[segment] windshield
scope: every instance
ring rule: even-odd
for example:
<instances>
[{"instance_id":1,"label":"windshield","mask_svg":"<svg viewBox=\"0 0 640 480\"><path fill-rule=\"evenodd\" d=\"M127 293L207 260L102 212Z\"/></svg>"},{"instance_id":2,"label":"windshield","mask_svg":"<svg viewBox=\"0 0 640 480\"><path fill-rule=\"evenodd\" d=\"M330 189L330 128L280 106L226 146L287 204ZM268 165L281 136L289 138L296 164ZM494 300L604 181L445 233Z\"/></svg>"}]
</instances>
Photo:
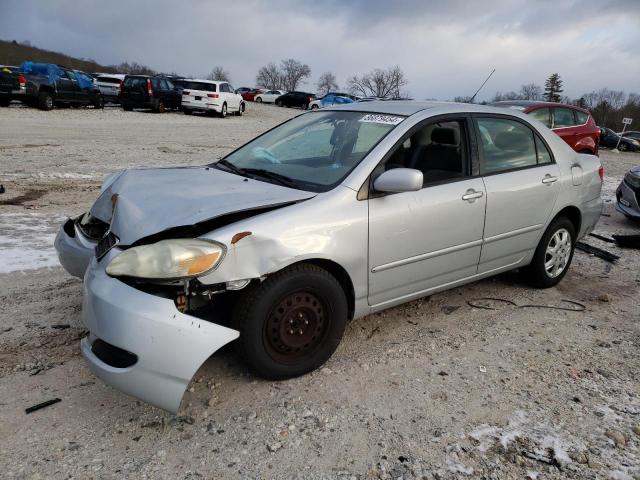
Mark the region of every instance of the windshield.
<instances>
[{"instance_id":1,"label":"windshield","mask_svg":"<svg viewBox=\"0 0 640 480\"><path fill-rule=\"evenodd\" d=\"M364 112L326 111L303 114L277 127L236 150L219 162L217 168L228 170L238 174L285 185L300 189L319 192L329 190L342 181L383 138L406 117L396 115L384 115Z\"/></svg>"}]
</instances>

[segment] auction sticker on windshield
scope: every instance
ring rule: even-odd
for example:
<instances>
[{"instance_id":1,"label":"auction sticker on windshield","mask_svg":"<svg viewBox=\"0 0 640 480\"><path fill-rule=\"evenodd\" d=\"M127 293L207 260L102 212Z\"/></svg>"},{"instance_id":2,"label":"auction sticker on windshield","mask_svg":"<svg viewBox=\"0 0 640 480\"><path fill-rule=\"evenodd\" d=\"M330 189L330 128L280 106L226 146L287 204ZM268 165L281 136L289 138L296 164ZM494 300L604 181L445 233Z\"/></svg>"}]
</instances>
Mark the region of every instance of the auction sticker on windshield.
<instances>
[{"instance_id":1,"label":"auction sticker on windshield","mask_svg":"<svg viewBox=\"0 0 640 480\"><path fill-rule=\"evenodd\" d=\"M384 124L391 125L397 125L403 121L404 117L378 114L367 114L359 120L359 122L374 123Z\"/></svg>"}]
</instances>

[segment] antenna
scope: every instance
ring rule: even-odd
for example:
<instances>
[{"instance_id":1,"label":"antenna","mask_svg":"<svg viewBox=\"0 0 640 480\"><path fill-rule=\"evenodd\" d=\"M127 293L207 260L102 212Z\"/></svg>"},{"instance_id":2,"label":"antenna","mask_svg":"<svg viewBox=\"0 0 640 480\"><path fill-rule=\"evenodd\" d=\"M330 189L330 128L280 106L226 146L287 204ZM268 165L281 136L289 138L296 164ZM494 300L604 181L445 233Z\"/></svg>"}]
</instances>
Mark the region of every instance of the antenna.
<instances>
[{"instance_id":1,"label":"antenna","mask_svg":"<svg viewBox=\"0 0 640 480\"><path fill-rule=\"evenodd\" d=\"M493 74L495 73L496 69L494 68L489 75L470 99L469 103L473 103L474 99Z\"/></svg>"}]
</instances>

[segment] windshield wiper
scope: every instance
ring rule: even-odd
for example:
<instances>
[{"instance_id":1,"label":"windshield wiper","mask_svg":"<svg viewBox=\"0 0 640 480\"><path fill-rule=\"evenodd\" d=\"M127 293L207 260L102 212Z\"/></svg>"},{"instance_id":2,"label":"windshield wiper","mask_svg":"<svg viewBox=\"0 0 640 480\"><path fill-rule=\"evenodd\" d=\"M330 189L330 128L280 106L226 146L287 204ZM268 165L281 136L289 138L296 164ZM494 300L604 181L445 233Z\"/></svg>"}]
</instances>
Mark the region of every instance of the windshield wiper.
<instances>
[{"instance_id":1,"label":"windshield wiper","mask_svg":"<svg viewBox=\"0 0 640 480\"><path fill-rule=\"evenodd\" d=\"M216 166L221 165L225 167L230 171L237 174L242 175L242 169L236 166L230 162L224 159L222 159L215 163Z\"/></svg>"},{"instance_id":2,"label":"windshield wiper","mask_svg":"<svg viewBox=\"0 0 640 480\"><path fill-rule=\"evenodd\" d=\"M264 169L254 168L240 168L239 170L241 174L243 173L276 181L282 185L290 187L297 188L297 182L293 179L287 176Z\"/></svg>"}]
</instances>

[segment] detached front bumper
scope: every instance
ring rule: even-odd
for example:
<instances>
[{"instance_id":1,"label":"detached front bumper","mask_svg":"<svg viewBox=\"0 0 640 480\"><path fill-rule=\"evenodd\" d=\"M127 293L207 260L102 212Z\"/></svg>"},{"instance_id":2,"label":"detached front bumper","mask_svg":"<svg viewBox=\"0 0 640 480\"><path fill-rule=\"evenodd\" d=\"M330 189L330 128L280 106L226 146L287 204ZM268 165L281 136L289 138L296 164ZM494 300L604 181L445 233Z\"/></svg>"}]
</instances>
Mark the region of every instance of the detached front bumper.
<instances>
[{"instance_id":1,"label":"detached front bumper","mask_svg":"<svg viewBox=\"0 0 640 480\"><path fill-rule=\"evenodd\" d=\"M623 180L616 191L616 209L625 215L632 218L640 219L640 189L636 192Z\"/></svg>"},{"instance_id":2,"label":"detached front bumper","mask_svg":"<svg viewBox=\"0 0 640 480\"><path fill-rule=\"evenodd\" d=\"M79 230L73 219L68 219L61 227L57 235L54 243L60 263L69 274L82 279L87 268L94 255L94 250L97 243L84 236Z\"/></svg>"},{"instance_id":3,"label":"detached front bumper","mask_svg":"<svg viewBox=\"0 0 640 480\"><path fill-rule=\"evenodd\" d=\"M113 249L98 263L94 258L85 274L82 319L91 334L81 341L81 350L92 371L106 383L121 391L161 408L176 413L179 409L182 397L190 380L204 362L216 351L239 336L238 331L193 317L179 312L172 300L145 293L107 275L104 268L120 251Z\"/></svg>"}]
</instances>

